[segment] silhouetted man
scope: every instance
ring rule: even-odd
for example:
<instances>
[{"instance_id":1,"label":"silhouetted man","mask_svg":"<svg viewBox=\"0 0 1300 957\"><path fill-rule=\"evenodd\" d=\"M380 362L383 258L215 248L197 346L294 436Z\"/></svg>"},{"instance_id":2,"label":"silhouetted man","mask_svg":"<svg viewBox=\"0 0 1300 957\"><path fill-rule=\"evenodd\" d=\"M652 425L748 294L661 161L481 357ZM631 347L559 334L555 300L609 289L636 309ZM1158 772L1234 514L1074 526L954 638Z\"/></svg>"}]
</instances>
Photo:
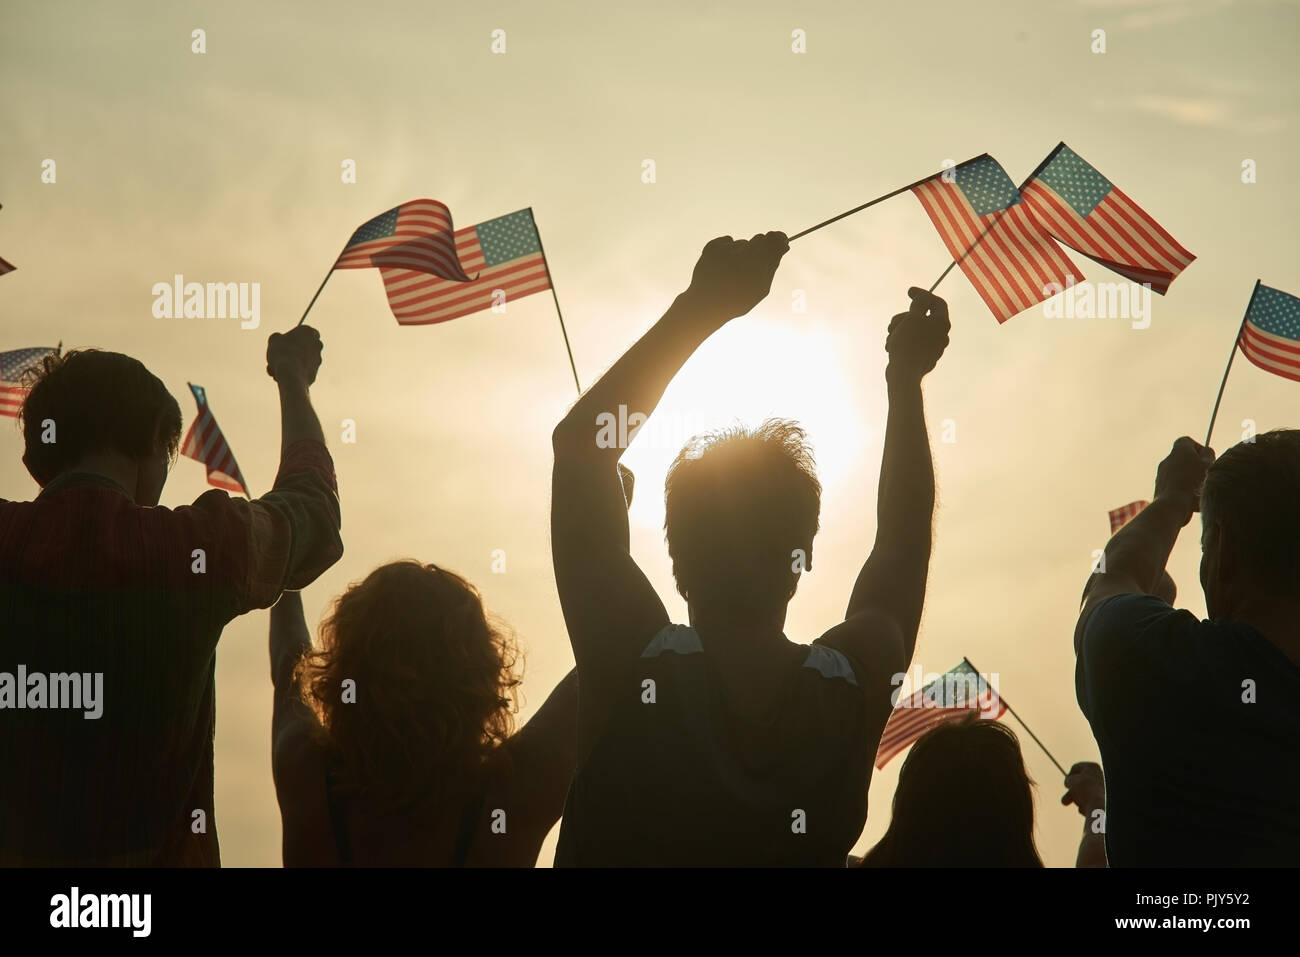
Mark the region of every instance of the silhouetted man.
<instances>
[{"instance_id":1,"label":"silhouetted man","mask_svg":"<svg viewBox=\"0 0 1300 957\"><path fill-rule=\"evenodd\" d=\"M913 309L890 324L887 382L890 404L881 477L876 545L853 590L845 620L811 645L790 642L783 633L786 610L802 570L812 569L812 541L819 522L820 490L801 428L776 419L753 431L739 430L691 441L671 467L666 485L666 535L678 590L687 601L690 625L675 625L631 556L624 496L614 465L624 451L602 438L601 413L651 414L675 373L703 341L732 318L742 316L766 296L788 240L778 232L741 242L725 236L706 245L689 287L658 322L582 397L554 432L552 543L557 584L579 672L579 766L567 799L556 858L557 865L730 865L803 864L841 867L864 824L872 760L891 705L892 677L909 665L921 614L930 552L934 478L922 407L921 381L946 347L948 324L944 302L912 289ZM817 369L800 370L815 389Z\"/></svg>"},{"instance_id":2,"label":"silhouetted man","mask_svg":"<svg viewBox=\"0 0 1300 957\"><path fill-rule=\"evenodd\" d=\"M1274 431L1235 446L1215 463L1213 452L1184 436L1158 468L1153 502L1109 540L1102 568L1089 582L1075 635L1077 696L1102 752L1107 800L1106 847L1111 867L1300 865L1300 501L1300 431ZM1200 578L1210 619L1202 621L1160 598L1166 563L1180 530L1199 505L1202 518Z\"/></svg>"},{"instance_id":3,"label":"silhouetted man","mask_svg":"<svg viewBox=\"0 0 1300 957\"><path fill-rule=\"evenodd\" d=\"M170 510L157 505L180 439L181 411L163 384L138 361L117 353L84 350L48 360L21 410L27 449L22 460L43 489L33 503L0 501L0 808L0 863L8 865L218 865L219 853L213 810L214 667L216 646L224 624L250 609L273 605L283 589L303 588L343 554L334 469L307 392L320 365L321 343L314 329L302 327L269 339L266 369L279 385L282 438L280 469L271 492L252 502L211 489L189 506ZM55 442L41 441L52 422Z\"/></svg>"}]
</instances>

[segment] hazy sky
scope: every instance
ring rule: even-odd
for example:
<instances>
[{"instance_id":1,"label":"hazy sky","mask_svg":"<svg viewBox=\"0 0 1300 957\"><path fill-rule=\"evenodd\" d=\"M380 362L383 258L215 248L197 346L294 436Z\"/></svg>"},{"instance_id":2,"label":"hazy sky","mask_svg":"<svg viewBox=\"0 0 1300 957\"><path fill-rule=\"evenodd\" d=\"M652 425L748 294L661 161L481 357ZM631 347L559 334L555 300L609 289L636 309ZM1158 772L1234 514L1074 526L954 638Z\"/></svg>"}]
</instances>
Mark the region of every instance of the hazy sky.
<instances>
[{"instance_id":1,"label":"hazy sky","mask_svg":"<svg viewBox=\"0 0 1300 957\"><path fill-rule=\"evenodd\" d=\"M273 481L279 445L275 389L263 370L266 335L292 326L351 230L375 214L417 196L445 201L461 227L531 205L543 238L584 386L617 358L685 286L700 246L714 235L800 229L955 161L990 151L1017 182L1063 139L1198 255L1140 330L1123 318L1050 318L1033 309L1000 326L957 270L938 289L951 302L952 345L925 387L940 493L929 597L915 661L934 672L971 658L1065 766L1098 754L1073 694L1072 624L1093 553L1108 537L1107 510L1150 494L1156 464L1179 434L1202 439L1220 376L1255 279L1298 294L1300 193L1286 164L1297 154L1297 3L1147 0L859 5L842 2L459 4L319 2L290 11L265 4L8 2L0 32L0 255L19 268L0 280L0 350L56 344L105 347L137 356L164 380L192 420L187 380L201 384L254 492ZM331 598L379 563L408 555L457 569L480 585L491 608L514 624L527 650L525 719L572 664L551 574L547 527L551 430L575 397L550 295L438 326L398 328L375 270L336 274L311 314L327 346L314 397L338 467L347 555L304 595L312 625ZM917 200L906 194L794 243L764 304L713 337L683 371L627 461L639 477L632 517L633 551L678 620L685 620L662 541L664 468L689 429L784 415L808 427L826 488L815 565L791 606L787 634L807 642L838 621L871 541L884 412L884 328L912 285L930 285L949 259ZM267 614L258 611L228 626L219 650L216 815L226 865L278 865L280 831L270 772ZM241 331L237 319L154 319L152 287L180 273L189 281L261 283L261 328ZM1238 359L1222 405L1214 446L1226 449L1250 418L1261 429L1296 425L1297 386ZM1062 776L1024 733L1020 738L1038 789L1038 845L1049 866L1072 865L1082 818L1059 803ZM20 463L21 435L0 428L0 496L29 499L37 490ZM1170 565L1183 604L1199 614L1197 525L1186 530ZM901 757L874 776L862 849L884 833ZM206 490L202 465L180 459L162 504L185 504ZM1071 252L1089 281L1120 278ZM356 420L357 443L340 444L343 419ZM491 573L492 550L505 549L507 573ZM506 54L490 52L492 30L506 31ZM356 160L357 183L341 183L343 160ZM1105 29L1107 53L1091 53L1093 30ZM793 30L805 30L807 53L791 53ZM1244 160L1256 161L1258 183L1242 184ZM56 161L57 182L41 183L43 160ZM190 52L197 28L206 30L206 54ZM655 160L656 183L641 182L645 159Z\"/></svg>"}]
</instances>

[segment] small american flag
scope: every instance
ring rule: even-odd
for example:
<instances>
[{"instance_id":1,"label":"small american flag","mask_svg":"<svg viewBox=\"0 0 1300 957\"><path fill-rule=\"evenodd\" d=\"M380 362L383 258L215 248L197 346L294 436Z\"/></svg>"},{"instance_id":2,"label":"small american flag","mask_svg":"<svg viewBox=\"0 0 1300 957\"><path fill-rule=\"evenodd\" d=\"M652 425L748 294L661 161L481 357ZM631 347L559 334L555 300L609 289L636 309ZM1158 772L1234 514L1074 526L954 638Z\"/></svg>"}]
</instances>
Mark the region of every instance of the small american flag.
<instances>
[{"instance_id":1,"label":"small american flag","mask_svg":"<svg viewBox=\"0 0 1300 957\"><path fill-rule=\"evenodd\" d=\"M1171 283L1195 258L1139 206L1062 142L1021 190L1025 205L1047 232L1065 244L1136 283L1149 283L1154 291L1164 294Z\"/></svg>"},{"instance_id":2,"label":"small american flag","mask_svg":"<svg viewBox=\"0 0 1300 957\"><path fill-rule=\"evenodd\" d=\"M1134 518L1150 503L1144 500L1139 500L1109 511L1110 531L1112 535Z\"/></svg>"},{"instance_id":3,"label":"small american flag","mask_svg":"<svg viewBox=\"0 0 1300 957\"><path fill-rule=\"evenodd\" d=\"M451 213L445 205L433 199L417 199L391 209L368 221L355 231L334 265L334 269L394 267L437 276L453 282L467 282L470 278L463 270L456 254Z\"/></svg>"},{"instance_id":4,"label":"small american flag","mask_svg":"<svg viewBox=\"0 0 1300 957\"><path fill-rule=\"evenodd\" d=\"M0 258L0 275L6 274L15 270L17 268L2 258Z\"/></svg>"},{"instance_id":5,"label":"small american flag","mask_svg":"<svg viewBox=\"0 0 1300 957\"><path fill-rule=\"evenodd\" d=\"M498 301L512 300L551 288L550 278L531 208L526 208L455 232L456 253L466 269L480 270L478 276L470 282L456 283L408 269L381 268L390 307L400 324L426 324L442 322L490 308Z\"/></svg>"},{"instance_id":6,"label":"small american flag","mask_svg":"<svg viewBox=\"0 0 1300 957\"><path fill-rule=\"evenodd\" d=\"M59 348L43 347L35 347L0 353L0 415L12 417L17 417L30 390L23 380L29 372L39 369L45 357L59 352Z\"/></svg>"},{"instance_id":7,"label":"small american flag","mask_svg":"<svg viewBox=\"0 0 1300 957\"><path fill-rule=\"evenodd\" d=\"M982 700L986 705L995 702L997 711L990 720L999 718L1008 710L999 695L964 658L962 663L932 681L905 701L897 704L888 719L879 744L875 764L878 769L932 728L947 721L958 719L980 709Z\"/></svg>"},{"instance_id":8,"label":"small american flag","mask_svg":"<svg viewBox=\"0 0 1300 957\"><path fill-rule=\"evenodd\" d=\"M198 414L181 445L181 453L206 465L208 483L218 488L233 492L240 492L251 498L242 475L225 438L207 404L205 389L189 383L198 407Z\"/></svg>"},{"instance_id":9,"label":"small american flag","mask_svg":"<svg viewBox=\"0 0 1300 957\"><path fill-rule=\"evenodd\" d=\"M1052 238L1044 233L1023 204L1013 183L998 163L986 154L954 168L954 183L944 182L940 176L912 188L951 254L1000 323L1056 294L1049 287L1054 284L1057 292L1083 277Z\"/></svg>"},{"instance_id":10,"label":"small american flag","mask_svg":"<svg viewBox=\"0 0 1300 957\"><path fill-rule=\"evenodd\" d=\"M1239 341L1242 351L1251 362L1265 370L1290 379L1300 381L1300 298L1257 282L1247 309Z\"/></svg>"}]
</instances>

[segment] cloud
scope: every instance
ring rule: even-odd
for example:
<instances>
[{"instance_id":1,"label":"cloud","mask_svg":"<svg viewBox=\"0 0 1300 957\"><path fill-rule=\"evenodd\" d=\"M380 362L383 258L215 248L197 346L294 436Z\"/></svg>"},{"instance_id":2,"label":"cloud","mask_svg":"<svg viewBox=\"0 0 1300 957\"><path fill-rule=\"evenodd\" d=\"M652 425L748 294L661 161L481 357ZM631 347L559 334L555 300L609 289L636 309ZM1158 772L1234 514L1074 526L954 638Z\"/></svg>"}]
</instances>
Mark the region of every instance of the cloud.
<instances>
[{"instance_id":1,"label":"cloud","mask_svg":"<svg viewBox=\"0 0 1300 957\"><path fill-rule=\"evenodd\" d=\"M1082 5L1093 8L1103 9L1123 13L1117 24L1121 29L1139 29L1157 26L1164 26L1194 18L1209 15L1229 7L1234 0L1082 0Z\"/></svg>"},{"instance_id":2,"label":"cloud","mask_svg":"<svg viewBox=\"0 0 1300 957\"><path fill-rule=\"evenodd\" d=\"M1282 117L1273 115L1251 116L1233 101L1223 98L1146 94L1135 97L1130 101L1133 109L1177 122L1184 125L1252 133L1264 133L1275 132L1283 127Z\"/></svg>"}]
</instances>

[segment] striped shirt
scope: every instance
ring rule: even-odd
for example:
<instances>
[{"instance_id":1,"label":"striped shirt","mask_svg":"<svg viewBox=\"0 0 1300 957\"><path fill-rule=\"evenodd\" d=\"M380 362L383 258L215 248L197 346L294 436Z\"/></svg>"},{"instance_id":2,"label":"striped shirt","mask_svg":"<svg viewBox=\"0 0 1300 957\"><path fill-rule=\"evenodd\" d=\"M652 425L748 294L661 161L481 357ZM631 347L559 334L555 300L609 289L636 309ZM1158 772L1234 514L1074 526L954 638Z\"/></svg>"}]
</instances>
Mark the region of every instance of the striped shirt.
<instances>
[{"instance_id":1,"label":"striped shirt","mask_svg":"<svg viewBox=\"0 0 1300 957\"><path fill-rule=\"evenodd\" d=\"M0 865L219 865L213 808L213 739L215 727L215 649L224 625L245 611L274 604L283 589L305 587L341 556L340 515L332 460L321 443L300 440L285 451L273 490L252 502L213 489L180 509L137 506L122 487L97 473L65 473L48 484L33 502L0 501L0 840ZM25 707L4 696L5 675L102 675L98 718L88 718L85 710L52 707L30 687L16 689Z\"/></svg>"}]
</instances>

